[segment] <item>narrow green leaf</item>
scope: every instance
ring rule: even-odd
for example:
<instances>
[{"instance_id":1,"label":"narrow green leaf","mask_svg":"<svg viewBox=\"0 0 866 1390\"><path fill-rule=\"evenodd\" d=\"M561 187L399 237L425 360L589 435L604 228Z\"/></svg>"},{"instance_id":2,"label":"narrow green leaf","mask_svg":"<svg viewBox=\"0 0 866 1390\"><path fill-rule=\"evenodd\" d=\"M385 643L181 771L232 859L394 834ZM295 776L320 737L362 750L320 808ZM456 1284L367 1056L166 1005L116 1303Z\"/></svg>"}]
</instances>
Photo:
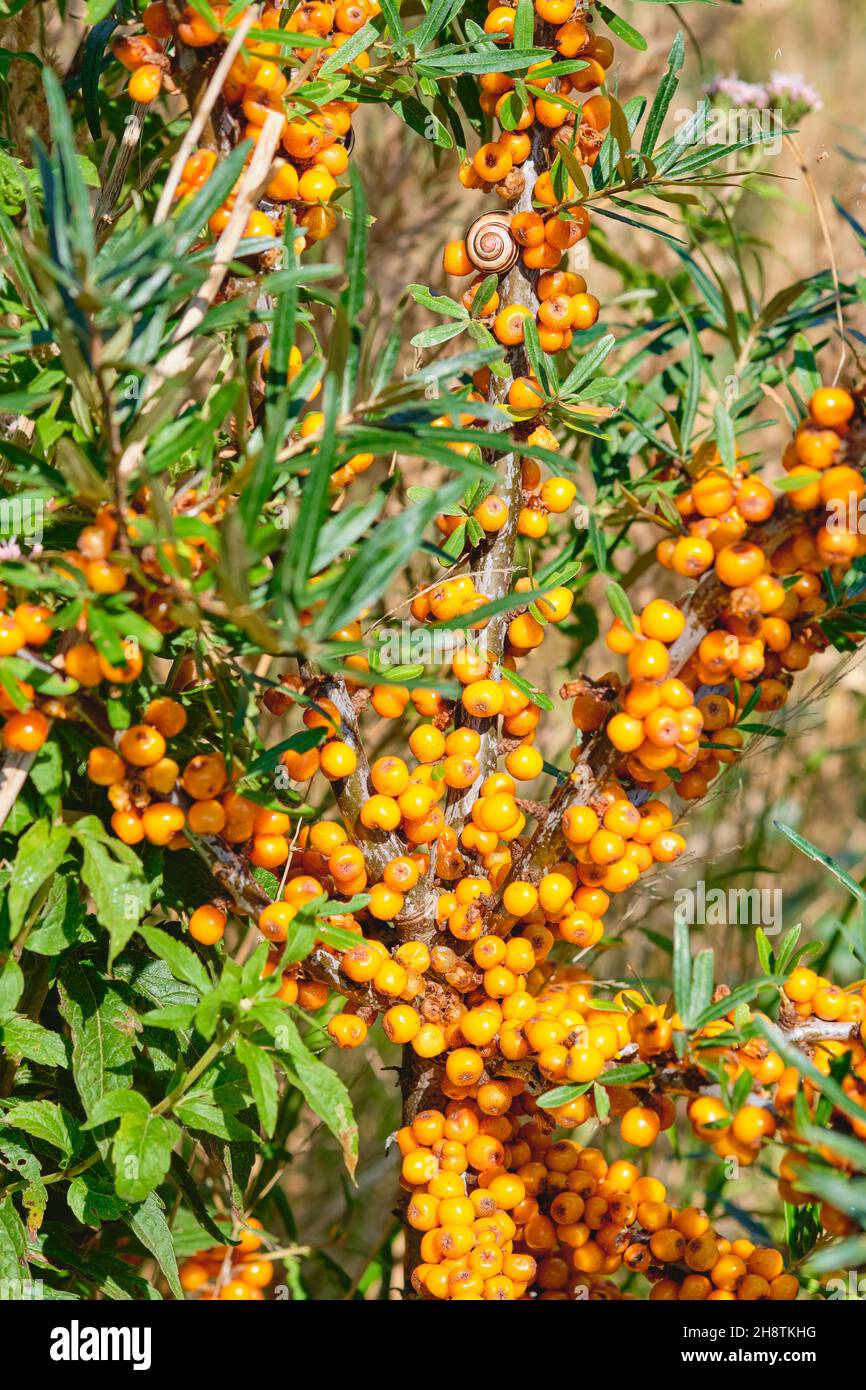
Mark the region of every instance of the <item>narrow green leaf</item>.
<instances>
[{"instance_id":1,"label":"narrow green leaf","mask_svg":"<svg viewBox=\"0 0 866 1390\"><path fill-rule=\"evenodd\" d=\"M611 30L629 46L638 51L646 51L648 46L647 41L633 26L616 14L605 4L597 0L596 7L600 15Z\"/></svg>"},{"instance_id":2,"label":"narrow green leaf","mask_svg":"<svg viewBox=\"0 0 866 1390\"><path fill-rule=\"evenodd\" d=\"M689 927L679 914L675 914L673 937L674 944L672 968L672 976L675 1006L677 1011L684 1023L688 1017L691 991L692 966Z\"/></svg>"},{"instance_id":3,"label":"narrow green leaf","mask_svg":"<svg viewBox=\"0 0 866 1390\"><path fill-rule=\"evenodd\" d=\"M712 949L704 949L697 953L692 963L692 977L686 1025L691 1026L693 1020L701 1015L706 1008L711 1004L714 984L714 954Z\"/></svg>"},{"instance_id":4,"label":"narrow green leaf","mask_svg":"<svg viewBox=\"0 0 866 1390\"><path fill-rule=\"evenodd\" d=\"M678 31L668 56L668 69L657 90L646 122L641 144L641 154L652 155L666 115L677 89L679 80L677 75L683 66L685 54L683 31Z\"/></svg>"},{"instance_id":5,"label":"narrow green leaf","mask_svg":"<svg viewBox=\"0 0 866 1390\"><path fill-rule=\"evenodd\" d=\"M714 410L715 440L724 468L729 475L733 476L737 463L733 422L727 409L722 401L718 400L715 405Z\"/></svg>"},{"instance_id":6,"label":"narrow green leaf","mask_svg":"<svg viewBox=\"0 0 866 1390\"><path fill-rule=\"evenodd\" d=\"M620 584L615 581L609 581L607 588L607 600L614 615L633 633L635 632L635 618L629 598Z\"/></svg>"}]
</instances>

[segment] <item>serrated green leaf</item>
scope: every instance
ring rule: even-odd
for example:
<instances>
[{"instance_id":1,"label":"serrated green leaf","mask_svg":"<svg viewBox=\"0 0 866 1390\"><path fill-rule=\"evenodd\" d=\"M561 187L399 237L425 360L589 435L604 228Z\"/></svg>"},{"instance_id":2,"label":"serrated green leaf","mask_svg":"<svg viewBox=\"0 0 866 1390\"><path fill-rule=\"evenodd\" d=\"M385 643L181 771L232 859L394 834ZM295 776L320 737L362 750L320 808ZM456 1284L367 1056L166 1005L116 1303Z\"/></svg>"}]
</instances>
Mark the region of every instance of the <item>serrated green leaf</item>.
<instances>
[{"instance_id":1,"label":"serrated green leaf","mask_svg":"<svg viewBox=\"0 0 866 1390\"><path fill-rule=\"evenodd\" d=\"M46 1100L31 1101L15 1101L0 1117L0 1128L7 1126L21 1130L55 1147L68 1156L74 1152L76 1127L73 1118L57 1103Z\"/></svg>"},{"instance_id":2,"label":"serrated green leaf","mask_svg":"<svg viewBox=\"0 0 866 1390\"><path fill-rule=\"evenodd\" d=\"M143 1202L165 1178L168 1172L173 1148L181 1134L175 1124L164 1117L131 1110L122 1115L113 1143L112 1158L115 1174L115 1187L118 1195L129 1202Z\"/></svg>"},{"instance_id":3,"label":"serrated green leaf","mask_svg":"<svg viewBox=\"0 0 866 1390\"><path fill-rule=\"evenodd\" d=\"M278 1085L271 1056L262 1048L254 1044L246 1038L242 1037L237 1040L236 1051L237 1058L245 1068L264 1133L269 1137L273 1135L276 1124L278 1109Z\"/></svg>"},{"instance_id":4,"label":"serrated green leaf","mask_svg":"<svg viewBox=\"0 0 866 1390\"><path fill-rule=\"evenodd\" d=\"M203 995L211 989L211 982L203 964L192 949L162 929L154 927L139 926L138 931L155 955L166 962L173 976L180 981L189 985Z\"/></svg>"},{"instance_id":5,"label":"serrated green leaf","mask_svg":"<svg viewBox=\"0 0 866 1390\"><path fill-rule=\"evenodd\" d=\"M11 939L15 939L24 922L27 911L38 891L57 870L69 845L72 832L64 825L55 825L44 819L35 822L20 839L8 891L8 905Z\"/></svg>"},{"instance_id":6,"label":"serrated green leaf","mask_svg":"<svg viewBox=\"0 0 866 1390\"><path fill-rule=\"evenodd\" d=\"M339 1076L308 1049L291 1019L284 1017L280 1019L275 1041L280 1054L280 1061L290 1079L301 1091L307 1103L325 1124L340 1144L346 1168L353 1180L358 1160L358 1131L348 1090Z\"/></svg>"},{"instance_id":7,"label":"serrated green leaf","mask_svg":"<svg viewBox=\"0 0 866 1390\"><path fill-rule=\"evenodd\" d=\"M0 1047L11 1057L17 1059L25 1058L34 1063L54 1068L66 1068L69 1064L67 1044L58 1034L44 1027L37 1022L26 1017L16 1015L0 1023Z\"/></svg>"},{"instance_id":8,"label":"serrated green leaf","mask_svg":"<svg viewBox=\"0 0 866 1390\"><path fill-rule=\"evenodd\" d=\"M184 1294L180 1281L172 1237L165 1214L164 1208L156 1193L151 1192L144 1202L123 1218L126 1224L136 1237L155 1258L175 1299L184 1300Z\"/></svg>"},{"instance_id":9,"label":"serrated green leaf","mask_svg":"<svg viewBox=\"0 0 866 1390\"><path fill-rule=\"evenodd\" d=\"M108 930L110 938L109 966L125 946L150 905L150 890L145 878L141 861L131 848L109 834L96 816L87 816L76 822L73 831L83 850L82 878L93 899L97 920Z\"/></svg>"},{"instance_id":10,"label":"serrated green leaf","mask_svg":"<svg viewBox=\"0 0 866 1390\"><path fill-rule=\"evenodd\" d=\"M132 1079L135 1050L135 1013L114 984L102 976L95 966L87 962L72 959L65 962L59 978L59 1009L71 1032L73 1076L88 1119L94 1107L109 1092L130 1087Z\"/></svg>"}]
</instances>

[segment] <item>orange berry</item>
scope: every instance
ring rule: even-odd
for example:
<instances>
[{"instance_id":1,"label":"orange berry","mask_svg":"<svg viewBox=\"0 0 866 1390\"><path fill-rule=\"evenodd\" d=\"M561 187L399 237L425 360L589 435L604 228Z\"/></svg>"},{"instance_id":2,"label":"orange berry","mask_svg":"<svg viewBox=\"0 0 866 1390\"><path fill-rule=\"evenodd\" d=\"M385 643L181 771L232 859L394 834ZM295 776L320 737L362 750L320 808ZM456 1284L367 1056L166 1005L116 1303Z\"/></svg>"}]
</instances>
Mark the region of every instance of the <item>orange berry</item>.
<instances>
[{"instance_id":1,"label":"orange berry","mask_svg":"<svg viewBox=\"0 0 866 1390\"><path fill-rule=\"evenodd\" d=\"M355 1048L363 1043L367 1034L367 1025L359 1016L351 1014L342 1013L336 1015L329 1021L327 1029L329 1035L340 1048Z\"/></svg>"},{"instance_id":2,"label":"orange berry","mask_svg":"<svg viewBox=\"0 0 866 1390\"><path fill-rule=\"evenodd\" d=\"M65 671L68 676L84 686L94 686L99 684L102 678L100 662L96 649L87 643L80 643L67 650L64 660Z\"/></svg>"},{"instance_id":3,"label":"orange berry","mask_svg":"<svg viewBox=\"0 0 866 1390\"><path fill-rule=\"evenodd\" d=\"M34 709L28 712L16 712L8 718L3 728L2 737L3 745L12 752L36 753L46 741L49 726L46 717L38 710Z\"/></svg>"},{"instance_id":4,"label":"orange berry","mask_svg":"<svg viewBox=\"0 0 866 1390\"><path fill-rule=\"evenodd\" d=\"M809 406L811 416L818 424L828 427L834 427L847 424L854 412L855 404L854 399L847 390L841 387L820 387L812 395Z\"/></svg>"},{"instance_id":5,"label":"orange berry","mask_svg":"<svg viewBox=\"0 0 866 1390\"><path fill-rule=\"evenodd\" d=\"M88 778L97 785L108 786L123 779L125 771L123 760L114 749L107 747L96 747L91 749L88 756L87 771Z\"/></svg>"},{"instance_id":6,"label":"orange berry","mask_svg":"<svg viewBox=\"0 0 866 1390\"><path fill-rule=\"evenodd\" d=\"M454 276L462 276L471 274L476 270L468 255L465 240L449 242L446 246L443 255L443 268L446 274Z\"/></svg>"},{"instance_id":7,"label":"orange berry","mask_svg":"<svg viewBox=\"0 0 866 1390\"><path fill-rule=\"evenodd\" d=\"M144 104L151 104L159 94L162 83L162 68L154 64L144 64L130 75L127 89L132 100ZM101 590L101 592L115 592L115 590Z\"/></svg>"},{"instance_id":8,"label":"orange berry","mask_svg":"<svg viewBox=\"0 0 866 1390\"><path fill-rule=\"evenodd\" d=\"M142 820L135 811L118 811L111 816L111 825L114 832L122 842L128 845L133 845L142 841L145 836Z\"/></svg>"},{"instance_id":9,"label":"orange berry","mask_svg":"<svg viewBox=\"0 0 866 1390\"><path fill-rule=\"evenodd\" d=\"M696 578L703 574L712 564L716 555L709 541L697 536L681 537L675 544L671 558L671 565L675 572L685 577Z\"/></svg>"},{"instance_id":10,"label":"orange berry","mask_svg":"<svg viewBox=\"0 0 866 1390\"><path fill-rule=\"evenodd\" d=\"M180 703L168 697L159 697L149 702L144 718L145 723L154 726L164 738L174 737L182 731L186 725L187 719L186 711Z\"/></svg>"},{"instance_id":11,"label":"orange berry","mask_svg":"<svg viewBox=\"0 0 866 1390\"><path fill-rule=\"evenodd\" d=\"M125 761L136 767L148 767L156 763L165 755L166 749L165 739L157 728L147 724L131 725L120 737L120 751Z\"/></svg>"},{"instance_id":12,"label":"orange berry","mask_svg":"<svg viewBox=\"0 0 866 1390\"><path fill-rule=\"evenodd\" d=\"M145 836L151 844L165 846L183 829L185 822L184 812L180 807L168 802L154 802L143 811L142 824Z\"/></svg>"},{"instance_id":13,"label":"orange berry","mask_svg":"<svg viewBox=\"0 0 866 1390\"><path fill-rule=\"evenodd\" d=\"M226 914L213 904L207 904L195 909L190 919L189 926L190 935L197 941L204 945L213 945L223 937L226 921Z\"/></svg>"},{"instance_id":14,"label":"orange berry","mask_svg":"<svg viewBox=\"0 0 866 1390\"><path fill-rule=\"evenodd\" d=\"M732 588L743 587L753 582L763 572L765 561L764 553L759 546L747 541L741 541L724 547L718 552L715 563L716 573L721 582Z\"/></svg>"},{"instance_id":15,"label":"orange berry","mask_svg":"<svg viewBox=\"0 0 866 1390\"><path fill-rule=\"evenodd\" d=\"M357 766L357 754L351 746L340 740L332 739L324 744L318 752L319 768L324 776L330 780L338 780L352 775Z\"/></svg>"},{"instance_id":16,"label":"orange berry","mask_svg":"<svg viewBox=\"0 0 866 1390\"><path fill-rule=\"evenodd\" d=\"M31 646L41 646L49 641L53 632L51 621L53 615L50 609L43 605L23 603L17 606L14 612L14 621L23 633L26 641Z\"/></svg>"},{"instance_id":17,"label":"orange berry","mask_svg":"<svg viewBox=\"0 0 866 1390\"><path fill-rule=\"evenodd\" d=\"M502 711L505 698L501 686L492 680L484 679L467 684L462 693L462 703L467 712L476 717L494 717Z\"/></svg>"},{"instance_id":18,"label":"orange berry","mask_svg":"<svg viewBox=\"0 0 866 1390\"><path fill-rule=\"evenodd\" d=\"M0 614L0 656L8 656L12 655L25 645L26 639L25 633L20 625L6 614Z\"/></svg>"},{"instance_id":19,"label":"orange berry","mask_svg":"<svg viewBox=\"0 0 866 1390\"><path fill-rule=\"evenodd\" d=\"M186 792L195 799L210 800L218 796L225 786L226 776L224 763L221 756L214 754L202 754L194 757L187 763L182 776L182 784Z\"/></svg>"},{"instance_id":20,"label":"orange berry","mask_svg":"<svg viewBox=\"0 0 866 1390\"><path fill-rule=\"evenodd\" d=\"M187 826L192 833L203 835L215 835L220 833L226 824L226 812L221 802L215 799L192 802L187 814Z\"/></svg>"}]
</instances>

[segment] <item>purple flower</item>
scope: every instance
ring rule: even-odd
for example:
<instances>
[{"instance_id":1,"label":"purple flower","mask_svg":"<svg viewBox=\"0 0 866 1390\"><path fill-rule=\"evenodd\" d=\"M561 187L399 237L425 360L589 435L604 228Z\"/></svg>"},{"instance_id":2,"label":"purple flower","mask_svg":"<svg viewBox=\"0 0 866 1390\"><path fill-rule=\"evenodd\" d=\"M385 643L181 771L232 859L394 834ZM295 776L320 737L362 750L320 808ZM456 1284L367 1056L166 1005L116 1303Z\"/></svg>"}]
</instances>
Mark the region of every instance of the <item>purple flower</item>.
<instances>
[{"instance_id":1,"label":"purple flower","mask_svg":"<svg viewBox=\"0 0 866 1390\"><path fill-rule=\"evenodd\" d=\"M733 107L762 107L766 104L766 91L762 85L745 81L734 72L726 77L718 75L705 85L703 91L707 96L725 98Z\"/></svg>"},{"instance_id":2,"label":"purple flower","mask_svg":"<svg viewBox=\"0 0 866 1390\"><path fill-rule=\"evenodd\" d=\"M767 84L767 104L780 107L786 119L794 119L813 111L820 111L824 106L819 92L798 73L785 73L773 71Z\"/></svg>"},{"instance_id":3,"label":"purple flower","mask_svg":"<svg viewBox=\"0 0 866 1390\"><path fill-rule=\"evenodd\" d=\"M727 76L717 75L703 87L704 94L711 98L720 98L735 108L751 108L779 110L784 124L794 121L811 112L822 110L823 102L819 93L801 74L773 71L765 84L747 82L733 72Z\"/></svg>"}]
</instances>

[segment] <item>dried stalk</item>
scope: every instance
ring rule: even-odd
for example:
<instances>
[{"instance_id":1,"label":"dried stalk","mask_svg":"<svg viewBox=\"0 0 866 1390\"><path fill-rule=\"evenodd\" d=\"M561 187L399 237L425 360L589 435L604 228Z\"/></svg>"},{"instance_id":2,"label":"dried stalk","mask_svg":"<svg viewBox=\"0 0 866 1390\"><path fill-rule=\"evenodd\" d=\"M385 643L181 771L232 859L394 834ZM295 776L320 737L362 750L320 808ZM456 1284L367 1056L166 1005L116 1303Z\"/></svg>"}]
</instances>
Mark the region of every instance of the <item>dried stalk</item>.
<instances>
[{"instance_id":1,"label":"dried stalk","mask_svg":"<svg viewBox=\"0 0 866 1390\"><path fill-rule=\"evenodd\" d=\"M173 346L150 373L144 386L136 436L124 449L116 468L118 494L122 500L128 483L143 459L146 446L141 427L148 403L166 381L184 378L194 358L196 345L193 337L219 292L243 235L249 217L270 177L272 162L281 138L283 119L281 113L273 112L266 119L252 158L242 179L229 221L217 242L208 278L187 307L173 335Z\"/></svg>"},{"instance_id":2,"label":"dried stalk","mask_svg":"<svg viewBox=\"0 0 866 1390\"><path fill-rule=\"evenodd\" d=\"M159 225L164 221L170 211L176 190L181 180L184 166L195 149L204 130L211 112L220 96L230 69L245 40L247 34L259 16L260 6L255 5L248 8L239 21L226 48L203 93L195 113L172 163L153 218L153 225Z\"/></svg>"}]
</instances>

